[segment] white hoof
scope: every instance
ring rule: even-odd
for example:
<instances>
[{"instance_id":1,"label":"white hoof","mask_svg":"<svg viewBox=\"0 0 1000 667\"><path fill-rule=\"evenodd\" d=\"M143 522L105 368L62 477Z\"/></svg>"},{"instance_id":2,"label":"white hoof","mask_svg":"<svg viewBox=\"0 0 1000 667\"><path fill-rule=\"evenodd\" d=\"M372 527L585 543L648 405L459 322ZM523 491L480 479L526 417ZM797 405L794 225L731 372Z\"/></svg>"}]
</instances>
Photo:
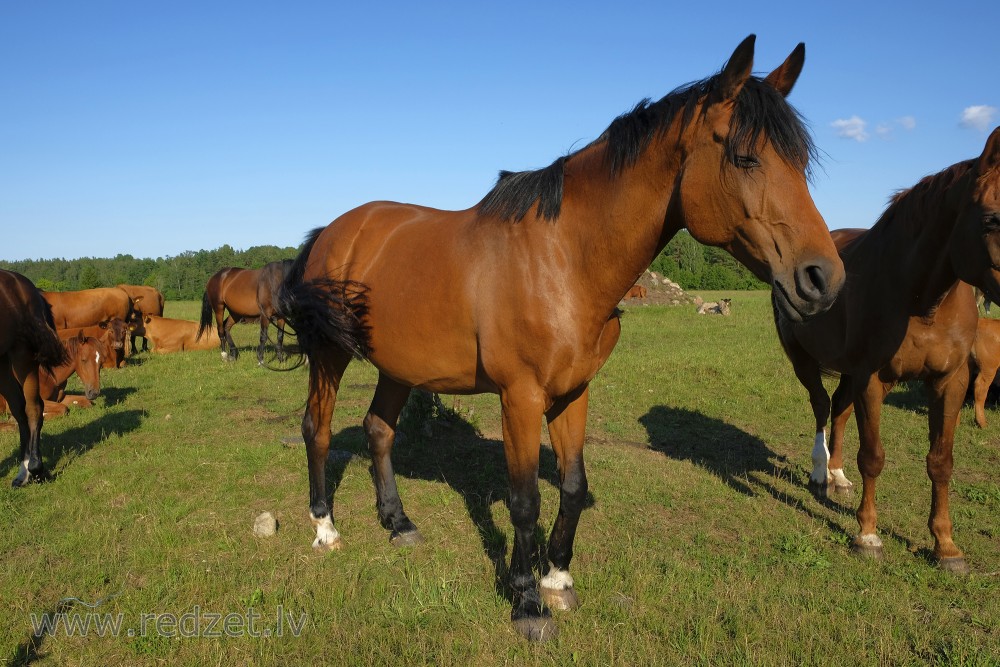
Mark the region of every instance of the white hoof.
<instances>
[{"instance_id":1,"label":"white hoof","mask_svg":"<svg viewBox=\"0 0 1000 667\"><path fill-rule=\"evenodd\" d=\"M319 519L313 517L312 520L315 527L317 536L312 544L313 548L319 550L339 550L342 546L342 542L339 533L333 525L331 518L327 515Z\"/></svg>"}]
</instances>

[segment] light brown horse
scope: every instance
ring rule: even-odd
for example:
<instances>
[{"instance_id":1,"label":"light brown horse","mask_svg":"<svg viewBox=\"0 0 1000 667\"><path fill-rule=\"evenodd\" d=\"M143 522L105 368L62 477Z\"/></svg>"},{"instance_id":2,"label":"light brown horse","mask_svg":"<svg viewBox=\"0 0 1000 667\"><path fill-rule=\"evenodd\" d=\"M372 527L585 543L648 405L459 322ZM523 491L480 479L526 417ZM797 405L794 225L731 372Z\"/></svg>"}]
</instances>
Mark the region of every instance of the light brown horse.
<instances>
[{"instance_id":1,"label":"light brown horse","mask_svg":"<svg viewBox=\"0 0 1000 667\"><path fill-rule=\"evenodd\" d=\"M287 259L269 263L260 270L257 293L257 301L260 314L260 338L257 352L258 364L263 366L264 358L264 352L269 326L273 324L276 329L275 353L278 361L284 361L286 357L284 349L284 340L285 320L277 311L275 307L276 296L285 278L293 265L293 259Z\"/></svg>"},{"instance_id":2,"label":"light brown horse","mask_svg":"<svg viewBox=\"0 0 1000 667\"><path fill-rule=\"evenodd\" d=\"M0 269L0 394L6 401L19 430L21 465L18 473L12 483L14 487L20 487L32 480L45 478L45 472L39 449L39 440L42 427L44 406L40 391L40 369L50 368L66 361L66 352L55 333L49 305L31 282L22 275Z\"/></svg>"},{"instance_id":3,"label":"light brown horse","mask_svg":"<svg viewBox=\"0 0 1000 667\"><path fill-rule=\"evenodd\" d=\"M141 320L143 315L163 316L165 300L161 291L152 286L119 284L118 288L126 292L133 301L134 306L137 311L131 323L138 324ZM134 329L131 334L130 347L133 353L139 351L136 344L137 338L142 337L143 339L141 352L148 351L148 340Z\"/></svg>"},{"instance_id":4,"label":"light brown horse","mask_svg":"<svg viewBox=\"0 0 1000 667\"><path fill-rule=\"evenodd\" d=\"M861 530L852 545L857 552L880 557L883 544L876 534L875 486L885 460L879 425L882 401L894 385L901 380L922 379L930 390L928 475L933 485L929 524L935 543L933 555L943 569L967 571L964 555L953 541L948 496L953 460L954 433L969 379L967 367L978 317L972 288L961 280L983 288L991 298L1000 296L1000 149L1000 127L991 134L980 157L958 163L897 194L871 230L840 230L833 232L849 278L839 298L829 311L807 322L795 322L776 304L775 319L780 338L797 376L808 391L816 422L811 487L822 496L829 484L842 489L852 485L843 472L843 434L852 406L856 407L860 444L857 461L863 480L862 500L856 516ZM831 414L831 401L821 381L823 372L841 374L840 383L832 397L831 443L828 451L824 429Z\"/></svg>"},{"instance_id":5,"label":"light brown horse","mask_svg":"<svg viewBox=\"0 0 1000 667\"><path fill-rule=\"evenodd\" d=\"M624 299L639 299L646 298L648 294L648 291L646 287L641 285L636 284L631 287L625 295Z\"/></svg>"},{"instance_id":6,"label":"light brown horse","mask_svg":"<svg viewBox=\"0 0 1000 667\"><path fill-rule=\"evenodd\" d=\"M203 336L210 328L214 320L220 341L222 359L235 361L239 355L239 351L231 335L231 328L238 322L258 322L260 315L260 311L257 300L257 292L260 269L247 269L228 267L217 271L208 281L203 295L201 316L198 337Z\"/></svg>"},{"instance_id":7,"label":"light brown horse","mask_svg":"<svg viewBox=\"0 0 1000 667\"><path fill-rule=\"evenodd\" d=\"M133 312L133 303L130 297L120 288L96 288L83 290L54 292L43 291L42 295L51 306L53 319L57 329L91 326L116 317L129 322Z\"/></svg>"},{"instance_id":8,"label":"light brown horse","mask_svg":"<svg viewBox=\"0 0 1000 667\"><path fill-rule=\"evenodd\" d=\"M588 490L582 451L590 382L612 352L621 330L615 307L673 235L686 226L698 241L725 248L775 289L785 316L795 321L815 316L830 306L844 281L843 266L807 188L806 169L814 147L800 116L785 100L802 68L805 47L800 44L780 67L763 79L752 76L754 36L741 43L720 73L672 92L656 103L643 102L616 120L596 141L540 170L501 174L493 190L477 205L463 211L443 211L415 205L381 202L363 205L310 234L282 291L280 304L310 361L309 392L302 430L308 451L311 515L316 531L315 548L338 548L341 541L332 521L325 476L333 409L342 375L353 355L366 357L379 369L379 380L364 426L372 458L378 516L394 544L412 544L421 540L397 493L390 455L398 416L412 388L454 394L499 393L515 539L509 568L515 628L529 639L544 639L556 632L548 607L571 608L577 603L569 570L575 533ZM535 532L540 510L538 479L541 428L544 417L558 462L561 505L548 544L541 596L533 568L537 551Z\"/></svg>"},{"instance_id":9,"label":"light brown horse","mask_svg":"<svg viewBox=\"0 0 1000 667\"><path fill-rule=\"evenodd\" d=\"M67 353L67 362L41 371L40 392L45 404L45 415L64 415L70 406L91 407L93 401L100 393L100 374L103 344L97 338L85 336L82 332L76 336L62 341ZM84 395L70 395L65 392L68 380L75 372L84 387Z\"/></svg>"},{"instance_id":10,"label":"light brown horse","mask_svg":"<svg viewBox=\"0 0 1000 667\"><path fill-rule=\"evenodd\" d=\"M972 355L974 372L974 392L973 397L976 424L981 428L986 428L987 424L985 412L985 404L990 386L992 385L1000 368L1000 320L980 317L978 321Z\"/></svg>"}]
</instances>

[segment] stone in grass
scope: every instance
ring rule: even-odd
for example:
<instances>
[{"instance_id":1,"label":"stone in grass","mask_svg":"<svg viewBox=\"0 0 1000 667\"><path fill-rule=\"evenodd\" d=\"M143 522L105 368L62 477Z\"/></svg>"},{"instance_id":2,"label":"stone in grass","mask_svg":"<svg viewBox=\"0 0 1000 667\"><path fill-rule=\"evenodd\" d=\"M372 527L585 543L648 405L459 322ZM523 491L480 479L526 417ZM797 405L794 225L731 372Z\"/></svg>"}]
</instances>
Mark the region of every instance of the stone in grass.
<instances>
[{"instance_id":1,"label":"stone in grass","mask_svg":"<svg viewBox=\"0 0 1000 667\"><path fill-rule=\"evenodd\" d=\"M275 534L278 527L278 523L275 517L271 513L266 511L256 517L253 527L253 535L260 537L269 537Z\"/></svg>"}]
</instances>

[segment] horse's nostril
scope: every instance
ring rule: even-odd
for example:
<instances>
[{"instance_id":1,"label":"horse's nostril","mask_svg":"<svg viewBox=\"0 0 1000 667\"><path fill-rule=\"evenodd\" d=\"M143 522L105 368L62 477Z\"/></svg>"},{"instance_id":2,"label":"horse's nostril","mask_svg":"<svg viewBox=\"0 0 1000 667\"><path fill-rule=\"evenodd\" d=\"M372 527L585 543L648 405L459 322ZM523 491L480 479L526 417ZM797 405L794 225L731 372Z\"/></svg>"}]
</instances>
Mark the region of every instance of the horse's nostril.
<instances>
[{"instance_id":1,"label":"horse's nostril","mask_svg":"<svg viewBox=\"0 0 1000 667\"><path fill-rule=\"evenodd\" d=\"M821 294L826 292L828 284L826 273L822 268L816 265L813 265L806 268L806 274L813 287Z\"/></svg>"}]
</instances>

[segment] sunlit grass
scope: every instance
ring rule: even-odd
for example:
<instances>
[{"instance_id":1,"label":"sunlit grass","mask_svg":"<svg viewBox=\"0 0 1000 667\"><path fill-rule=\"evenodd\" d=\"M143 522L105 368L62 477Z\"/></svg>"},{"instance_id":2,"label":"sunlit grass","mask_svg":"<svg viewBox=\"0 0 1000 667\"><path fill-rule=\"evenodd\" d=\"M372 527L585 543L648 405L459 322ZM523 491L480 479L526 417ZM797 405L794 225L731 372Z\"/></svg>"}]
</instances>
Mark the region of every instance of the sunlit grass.
<instances>
[{"instance_id":1,"label":"sunlit grass","mask_svg":"<svg viewBox=\"0 0 1000 667\"><path fill-rule=\"evenodd\" d=\"M505 588L497 584L512 544L496 396L442 397L463 420L435 424L429 437L412 437L394 452L401 498L428 541L420 547L396 550L378 523L360 424L377 378L371 366L357 362L348 368L334 418L335 448L346 452L327 467L344 550L323 555L312 551L304 450L282 442L297 436L306 392L306 370L275 373L258 367L253 352L258 329L244 324L235 329L244 353L237 363L224 363L217 352L136 356L127 368L102 374L103 391L94 408L45 423L42 455L57 477L50 483L12 491L17 455L14 435L1 433L0 550L3 565L0 661L49 664L406 664L465 665L538 664L992 664L1000 653L1000 545L998 541L997 430L976 430L968 408L958 431L952 506L956 537L974 571L965 579L939 572L927 561L930 487L924 469L928 427L920 388L907 386L890 395L881 421L888 462L879 484L879 527L886 544L883 562L860 560L849 554L857 496L818 503L806 490L813 425L808 402L776 340L767 293L736 293L730 318L697 316L693 308L627 307L620 346L593 382L586 454L592 501L581 519L572 569L583 606L557 618L561 635L548 645L528 645L511 629ZM127 628L144 614L245 613L251 607L271 619L278 608L307 617L302 635L276 637L32 637L30 615L53 611L68 595L90 602L118 593L98 610L122 614ZM554 457L546 445L541 453L542 530L551 527L559 504ZM266 510L278 516L279 532L268 540L251 535L253 517ZM199 303L168 304L167 316L197 319ZM848 475L860 482L852 461L858 443L852 420L848 436Z\"/></svg>"}]
</instances>

